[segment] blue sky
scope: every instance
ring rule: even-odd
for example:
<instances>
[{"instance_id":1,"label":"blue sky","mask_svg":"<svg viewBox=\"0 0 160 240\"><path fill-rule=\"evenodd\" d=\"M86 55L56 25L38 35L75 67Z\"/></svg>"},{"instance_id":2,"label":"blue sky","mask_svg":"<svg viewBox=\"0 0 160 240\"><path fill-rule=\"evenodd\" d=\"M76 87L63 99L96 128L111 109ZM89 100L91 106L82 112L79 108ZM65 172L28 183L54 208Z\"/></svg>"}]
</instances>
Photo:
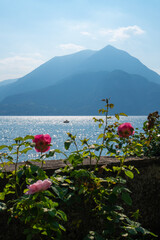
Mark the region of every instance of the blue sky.
<instances>
[{"instance_id":1,"label":"blue sky","mask_svg":"<svg viewBox=\"0 0 160 240\"><path fill-rule=\"evenodd\" d=\"M136 57L147 66L160 74L160 0L0 0L0 81L10 79L22 77L43 63L55 56L60 56L76 52L85 49L91 49L98 50L109 44L125 51Z\"/></svg>"}]
</instances>

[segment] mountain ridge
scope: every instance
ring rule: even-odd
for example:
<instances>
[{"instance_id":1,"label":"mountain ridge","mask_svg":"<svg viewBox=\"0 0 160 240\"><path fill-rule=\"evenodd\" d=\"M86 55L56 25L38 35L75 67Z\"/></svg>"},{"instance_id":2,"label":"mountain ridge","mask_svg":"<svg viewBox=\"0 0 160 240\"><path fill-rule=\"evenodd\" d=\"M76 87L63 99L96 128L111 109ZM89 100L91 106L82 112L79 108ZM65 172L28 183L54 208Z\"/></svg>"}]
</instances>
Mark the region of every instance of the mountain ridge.
<instances>
[{"instance_id":1,"label":"mountain ridge","mask_svg":"<svg viewBox=\"0 0 160 240\"><path fill-rule=\"evenodd\" d=\"M110 45L109 45L97 51L91 50L84 50L76 53L63 56L54 57L34 70L23 77L18 79L15 83L12 83L12 85L0 87L0 101L4 99L7 96L29 91L41 89L51 85L75 73L81 72L92 71L112 71L116 69L125 71L132 74L137 74L141 75L145 77L149 80L160 84L160 75L153 71L148 68L137 59L138 58L133 57L128 53L123 50L120 50Z\"/></svg>"},{"instance_id":2,"label":"mountain ridge","mask_svg":"<svg viewBox=\"0 0 160 240\"><path fill-rule=\"evenodd\" d=\"M157 83L160 84L160 75L147 67L136 58L130 55L130 54L123 50L118 49L110 45L109 45L98 51L86 60L84 63L88 70L95 69L96 69L96 67L97 62L101 62L100 68L97 70L103 70L112 71L117 69L118 70L122 70L129 73L133 74L136 73L145 77L149 80ZM90 61L89 66L86 62L87 61ZM108 63L108 66L105 64Z\"/></svg>"},{"instance_id":3,"label":"mountain ridge","mask_svg":"<svg viewBox=\"0 0 160 240\"><path fill-rule=\"evenodd\" d=\"M0 87L0 115L42 115L60 115L69 115L78 115L95 114L97 109L101 107L98 99L106 97L111 97L117 106L115 110L121 108L127 113L136 115L138 114L142 115L146 114L150 111L159 109L160 101L160 75L159 75L148 68L137 59L126 52L118 49L109 45L99 51L85 50L64 56L54 57L42 65L14 83Z\"/></svg>"},{"instance_id":4,"label":"mountain ridge","mask_svg":"<svg viewBox=\"0 0 160 240\"><path fill-rule=\"evenodd\" d=\"M11 107L12 111L11 115L35 115L97 115L98 111L97 110L102 107L101 99L105 97L111 97L111 101L116 105L114 109L115 113L120 111L130 115L148 115L148 110L152 111L159 110L160 96L160 85L150 82L145 78L135 74L129 74L123 71L116 70L112 72L80 73L68 78L66 81L58 83L55 85L40 90L8 97L0 105L1 115L6 115L9 111L6 109ZM19 109L19 112L16 110Z\"/></svg>"},{"instance_id":5,"label":"mountain ridge","mask_svg":"<svg viewBox=\"0 0 160 240\"><path fill-rule=\"evenodd\" d=\"M25 92L31 90L40 89L47 86L51 85L55 82L73 73L72 69L80 62L84 60L84 58L90 56L90 55L95 52L91 50L82 50L80 52L63 56L54 57L37 68L23 77L18 79L16 83L12 83L12 85L7 86L3 86L3 88L0 88L0 101L6 97L7 96L22 92ZM47 78L47 83L46 81Z\"/></svg>"}]
</instances>

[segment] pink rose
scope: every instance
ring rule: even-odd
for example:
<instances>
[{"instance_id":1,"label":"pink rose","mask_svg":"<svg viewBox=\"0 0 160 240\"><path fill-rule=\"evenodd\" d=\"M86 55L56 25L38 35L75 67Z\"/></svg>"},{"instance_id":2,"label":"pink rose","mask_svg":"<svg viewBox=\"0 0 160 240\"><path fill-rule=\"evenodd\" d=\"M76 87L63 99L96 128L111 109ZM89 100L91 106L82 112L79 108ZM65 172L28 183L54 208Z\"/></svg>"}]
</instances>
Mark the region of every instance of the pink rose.
<instances>
[{"instance_id":1,"label":"pink rose","mask_svg":"<svg viewBox=\"0 0 160 240\"><path fill-rule=\"evenodd\" d=\"M134 130L133 126L129 123L125 123L121 124L118 128L118 135L121 137L127 138L132 135L134 134Z\"/></svg>"},{"instance_id":2,"label":"pink rose","mask_svg":"<svg viewBox=\"0 0 160 240\"><path fill-rule=\"evenodd\" d=\"M38 180L36 183L32 184L29 186L28 187L29 191L24 194L33 194L40 191L44 191L50 187L52 183L50 180L47 179L43 181L42 180Z\"/></svg>"},{"instance_id":3,"label":"pink rose","mask_svg":"<svg viewBox=\"0 0 160 240\"><path fill-rule=\"evenodd\" d=\"M43 181L42 187L42 191L45 191L46 190L51 186L52 182L50 180L46 179Z\"/></svg>"},{"instance_id":4,"label":"pink rose","mask_svg":"<svg viewBox=\"0 0 160 240\"><path fill-rule=\"evenodd\" d=\"M34 136L33 142L35 143L35 150L38 152L45 152L49 150L50 148L51 138L49 134L44 134L46 135L40 134L42 135L38 135Z\"/></svg>"}]
</instances>

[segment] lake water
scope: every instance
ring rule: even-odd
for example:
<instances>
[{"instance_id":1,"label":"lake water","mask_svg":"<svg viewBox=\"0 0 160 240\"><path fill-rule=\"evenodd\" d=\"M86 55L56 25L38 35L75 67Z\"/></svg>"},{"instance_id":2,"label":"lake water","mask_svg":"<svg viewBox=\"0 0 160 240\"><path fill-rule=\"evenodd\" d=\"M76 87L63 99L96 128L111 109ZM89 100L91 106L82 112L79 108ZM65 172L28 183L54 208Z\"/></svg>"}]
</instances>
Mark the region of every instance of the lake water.
<instances>
[{"instance_id":1,"label":"lake water","mask_svg":"<svg viewBox=\"0 0 160 240\"><path fill-rule=\"evenodd\" d=\"M52 149L60 149L61 151L65 151L64 146L64 141L68 139L67 132L69 132L77 136L78 143L80 146L80 139L90 138L90 143L96 143L98 134L102 133L102 129L98 129L98 123L93 122L93 116L66 116L68 117L62 116L0 116L0 145L10 145L14 143L13 139L20 136L23 137L27 135L31 135L44 134L49 133L52 139ZM119 121L121 123L126 122L130 122L134 128L138 128L142 131L143 123L147 118L147 116L130 116L126 117L121 117ZM34 151L30 151L28 158L36 158L38 154ZM51 158L54 159L59 159L64 157L58 154ZM110 123L115 122L114 116L109 122ZM26 156L21 156L21 161L26 159ZM64 123L65 119L69 120L69 123ZM98 119L103 117L97 116Z\"/></svg>"}]
</instances>

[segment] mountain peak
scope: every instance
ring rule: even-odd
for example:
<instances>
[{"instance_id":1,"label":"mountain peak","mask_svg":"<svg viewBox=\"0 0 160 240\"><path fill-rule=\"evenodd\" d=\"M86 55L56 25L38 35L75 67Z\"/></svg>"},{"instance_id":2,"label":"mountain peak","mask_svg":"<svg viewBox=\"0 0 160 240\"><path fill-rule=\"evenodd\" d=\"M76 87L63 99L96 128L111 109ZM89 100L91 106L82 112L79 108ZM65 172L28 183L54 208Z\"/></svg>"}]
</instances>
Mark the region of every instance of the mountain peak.
<instances>
[{"instance_id":1,"label":"mountain peak","mask_svg":"<svg viewBox=\"0 0 160 240\"><path fill-rule=\"evenodd\" d=\"M95 53L85 61L81 67L82 68L91 71L106 71L110 72L114 70L121 70L126 72L130 74L138 74L146 78L150 81L156 82L156 83L160 84L160 76L155 72L154 72L148 68L143 64L136 58L132 56L127 52L123 50L121 50L111 45L107 45L107 46L101 49Z\"/></svg>"},{"instance_id":2,"label":"mountain peak","mask_svg":"<svg viewBox=\"0 0 160 240\"><path fill-rule=\"evenodd\" d=\"M103 48L100 50L109 49L117 49L117 48L111 45L108 45Z\"/></svg>"},{"instance_id":3,"label":"mountain peak","mask_svg":"<svg viewBox=\"0 0 160 240\"><path fill-rule=\"evenodd\" d=\"M61 81L67 81L68 77L72 76L76 74L89 72L94 74L101 71L111 72L115 70L120 70L125 72L129 74L135 74L140 75L144 77L150 81L160 84L160 76L156 73L150 70L137 59L126 52L115 47L111 45L108 45L98 51L90 50L83 50L76 53L63 56L55 57L51 59L34 70L22 78L18 79L15 83L9 84L5 86L0 87L0 101L6 97L12 95L31 91L40 89L57 84Z\"/></svg>"},{"instance_id":4,"label":"mountain peak","mask_svg":"<svg viewBox=\"0 0 160 240\"><path fill-rule=\"evenodd\" d=\"M113 54L113 53L120 54L125 54L130 56L130 54L123 50L117 48L111 45L108 45L98 51L99 52L101 53L102 52L106 53L105 54L107 53L110 54L108 53Z\"/></svg>"}]
</instances>

